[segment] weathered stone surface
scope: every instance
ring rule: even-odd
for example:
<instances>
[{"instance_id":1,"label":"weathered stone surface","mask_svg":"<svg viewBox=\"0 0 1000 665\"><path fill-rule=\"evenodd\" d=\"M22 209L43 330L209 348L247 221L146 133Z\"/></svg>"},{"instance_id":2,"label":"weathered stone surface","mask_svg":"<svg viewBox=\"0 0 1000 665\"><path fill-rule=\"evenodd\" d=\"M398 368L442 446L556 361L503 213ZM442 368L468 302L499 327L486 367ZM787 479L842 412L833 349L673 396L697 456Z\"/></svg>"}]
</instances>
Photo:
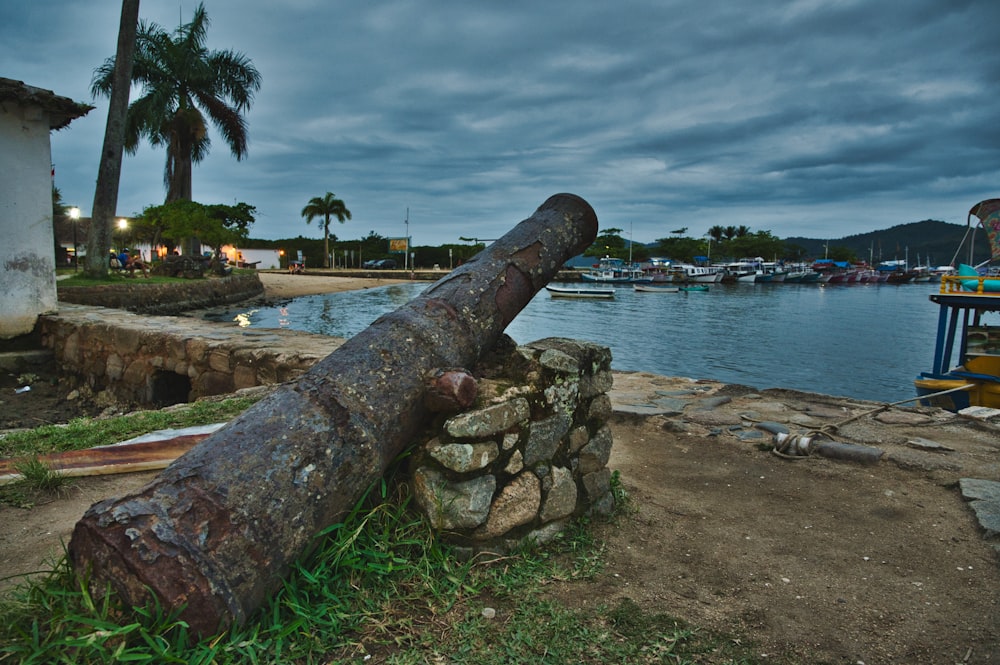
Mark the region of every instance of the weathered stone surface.
<instances>
[{"instance_id":1,"label":"weathered stone surface","mask_svg":"<svg viewBox=\"0 0 1000 665\"><path fill-rule=\"evenodd\" d=\"M432 457L445 467L460 473L467 473L485 468L498 457L499 451L495 442L481 442L473 444L465 444L457 443L434 446L429 448L429 452Z\"/></svg>"},{"instance_id":2,"label":"weathered stone surface","mask_svg":"<svg viewBox=\"0 0 1000 665\"><path fill-rule=\"evenodd\" d=\"M591 400L586 415L586 420L593 422L605 423L611 417L613 412L611 400L607 394L601 394Z\"/></svg>"},{"instance_id":3,"label":"weathered stone surface","mask_svg":"<svg viewBox=\"0 0 1000 665\"><path fill-rule=\"evenodd\" d=\"M504 435L502 443L502 447L504 451L510 450L516 445L520 438L518 434L512 433L508 433Z\"/></svg>"},{"instance_id":4,"label":"weathered stone surface","mask_svg":"<svg viewBox=\"0 0 1000 665\"><path fill-rule=\"evenodd\" d=\"M590 437L588 429L584 426L578 426L571 430L568 437L568 447L570 453L576 453L588 442Z\"/></svg>"},{"instance_id":5,"label":"weathered stone surface","mask_svg":"<svg viewBox=\"0 0 1000 665\"><path fill-rule=\"evenodd\" d=\"M104 374L111 380L116 381L122 377L125 365L122 357L116 353L113 353L108 356Z\"/></svg>"},{"instance_id":6,"label":"weathered stone surface","mask_svg":"<svg viewBox=\"0 0 1000 665\"><path fill-rule=\"evenodd\" d=\"M907 440L907 444L916 448L924 450L929 450L939 452L951 452L955 449L934 441L921 437L912 437Z\"/></svg>"},{"instance_id":7,"label":"weathered stone surface","mask_svg":"<svg viewBox=\"0 0 1000 665\"><path fill-rule=\"evenodd\" d=\"M540 461L550 459L557 449L563 436L568 432L572 422L572 417L565 413L559 413L548 418L531 423L524 451L524 462L527 466L531 466Z\"/></svg>"},{"instance_id":8,"label":"weathered stone surface","mask_svg":"<svg viewBox=\"0 0 1000 665\"><path fill-rule=\"evenodd\" d=\"M539 364L546 368L563 374L578 375L580 372L580 365L578 360L572 356L564 352L557 349L546 349L540 355L538 359Z\"/></svg>"},{"instance_id":9,"label":"weathered stone surface","mask_svg":"<svg viewBox=\"0 0 1000 665\"><path fill-rule=\"evenodd\" d=\"M475 532L474 537L478 539L489 539L498 537L521 525L531 522L537 515L541 500L541 492L540 481L533 473L523 472L501 489L492 505L485 525Z\"/></svg>"},{"instance_id":10,"label":"weathered stone surface","mask_svg":"<svg viewBox=\"0 0 1000 665\"><path fill-rule=\"evenodd\" d=\"M469 529L477 527L483 523L489 514L492 496L496 488L496 478L490 474L465 481L457 482L450 482L440 473L432 469L422 467L415 472L413 478L414 495L417 501L429 518L433 527L437 529Z\"/></svg>"},{"instance_id":11,"label":"weathered stone surface","mask_svg":"<svg viewBox=\"0 0 1000 665\"><path fill-rule=\"evenodd\" d=\"M714 396L701 399L698 403L698 409L710 410L726 404L732 401L729 396Z\"/></svg>"},{"instance_id":12,"label":"weathered stone surface","mask_svg":"<svg viewBox=\"0 0 1000 665\"><path fill-rule=\"evenodd\" d=\"M609 426L605 426L596 432L587 444L580 451L579 457L581 474L589 474L605 467L609 459L613 442L613 437Z\"/></svg>"},{"instance_id":13,"label":"weathered stone surface","mask_svg":"<svg viewBox=\"0 0 1000 665\"><path fill-rule=\"evenodd\" d=\"M610 370L603 370L596 373L592 376L585 376L580 379L580 394L582 398L590 398L595 397L610 390L613 385L613 377Z\"/></svg>"},{"instance_id":14,"label":"weathered stone surface","mask_svg":"<svg viewBox=\"0 0 1000 665\"><path fill-rule=\"evenodd\" d=\"M585 495L589 503L593 504L605 495L610 493L611 487L610 483L611 477L611 472L606 467L594 472L584 475L582 479Z\"/></svg>"},{"instance_id":15,"label":"weathered stone surface","mask_svg":"<svg viewBox=\"0 0 1000 665\"><path fill-rule=\"evenodd\" d=\"M561 377L545 388L543 393L547 404L551 406L554 410L569 412L575 409L579 401L579 381L574 378L563 380Z\"/></svg>"},{"instance_id":16,"label":"weathered stone surface","mask_svg":"<svg viewBox=\"0 0 1000 665\"><path fill-rule=\"evenodd\" d=\"M685 418L691 422L706 426L715 426L740 425L742 421L738 414L724 411L708 410L697 410L685 413Z\"/></svg>"},{"instance_id":17,"label":"weathered stone surface","mask_svg":"<svg viewBox=\"0 0 1000 665\"><path fill-rule=\"evenodd\" d=\"M510 475L515 475L521 472L524 469L523 456L520 450L515 450L508 461L508 462L504 469L504 472Z\"/></svg>"},{"instance_id":18,"label":"weathered stone surface","mask_svg":"<svg viewBox=\"0 0 1000 665\"><path fill-rule=\"evenodd\" d=\"M525 536L524 540L541 545L552 541L561 533L565 530L569 523L568 520L561 520L549 522L536 529L532 530ZM517 547L518 542L510 542L508 548L513 549Z\"/></svg>"},{"instance_id":19,"label":"weathered stone surface","mask_svg":"<svg viewBox=\"0 0 1000 665\"><path fill-rule=\"evenodd\" d=\"M875 416L875 420L887 424L903 424L916 425L925 424L933 422L933 418L927 415L919 413L897 410L883 411Z\"/></svg>"},{"instance_id":20,"label":"weathered stone surface","mask_svg":"<svg viewBox=\"0 0 1000 665\"><path fill-rule=\"evenodd\" d=\"M548 490L539 516L544 523L566 517L572 514L576 506L578 490L571 470L559 467L553 467L550 474L551 486Z\"/></svg>"},{"instance_id":21,"label":"weathered stone surface","mask_svg":"<svg viewBox=\"0 0 1000 665\"><path fill-rule=\"evenodd\" d=\"M462 413L450 418L445 424L445 430L452 436L456 438L483 438L509 429L530 417L530 407L526 399L517 398L508 402L489 406L475 411Z\"/></svg>"},{"instance_id":22,"label":"weathered stone surface","mask_svg":"<svg viewBox=\"0 0 1000 665\"><path fill-rule=\"evenodd\" d=\"M976 515L978 521L985 532L985 537L991 539L1000 538L1000 482L990 480L967 478L961 478L959 482L963 497L970 500L970 505Z\"/></svg>"}]
</instances>

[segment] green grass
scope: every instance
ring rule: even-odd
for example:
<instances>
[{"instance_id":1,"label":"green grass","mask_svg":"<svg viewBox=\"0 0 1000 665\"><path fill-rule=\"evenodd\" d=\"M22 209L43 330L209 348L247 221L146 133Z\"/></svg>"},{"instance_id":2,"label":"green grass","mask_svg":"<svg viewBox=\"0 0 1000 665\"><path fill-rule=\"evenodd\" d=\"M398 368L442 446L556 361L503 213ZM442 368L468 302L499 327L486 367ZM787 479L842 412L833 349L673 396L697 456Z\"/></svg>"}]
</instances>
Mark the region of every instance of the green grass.
<instances>
[{"instance_id":1,"label":"green grass","mask_svg":"<svg viewBox=\"0 0 1000 665\"><path fill-rule=\"evenodd\" d=\"M32 508L40 498L62 494L70 482L69 478L54 472L36 458L27 458L14 465L14 469L22 475L23 479L4 485L0 485L0 506L8 505L20 508Z\"/></svg>"},{"instance_id":2,"label":"green grass","mask_svg":"<svg viewBox=\"0 0 1000 665\"><path fill-rule=\"evenodd\" d=\"M503 556L462 558L441 543L427 523L409 508L406 490L394 471L371 487L343 522L320 534L313 554L295 565L283 584L247 625L195 642L184 623L155 607L133 610L121 607L112 593L92 597L85 581L76 577L63 556L49 574L34 577L0 599L0 663L210 663L217 664L448 663L452 664L549 663L757 663L746 644L695 628L657 609L643 608L627 598L610 605L568 605L549 598L557 586L561 598L586 598L594 593L588 582L603 571L603 548L582 519L545 547L518 551ZM611 484L619 499L627 498L618 479ZM116 424L116 428L139 430L145 426ZM104 427L103 421L91 421L86 427ZM125 419L150 417L139 413Z\"/></svg>"},{"instance_id":3,"label":"green grass","mask_svg":"<svg viewBox=\"0 0 1000 665\"><path fill-rule=\"evenodd\" d=\"M115 443L159 429L187 427L226 421L243 412L254 402L256 398L244 397L217 401L203 400L178 408L155 411L143 411L118 417L97 419L85 418L76 419L64 425L48 425L33 429L9 433L0 440L0 457L12 457L33 456L69 450L76 450Z\"/></svg>"}]
</instances>

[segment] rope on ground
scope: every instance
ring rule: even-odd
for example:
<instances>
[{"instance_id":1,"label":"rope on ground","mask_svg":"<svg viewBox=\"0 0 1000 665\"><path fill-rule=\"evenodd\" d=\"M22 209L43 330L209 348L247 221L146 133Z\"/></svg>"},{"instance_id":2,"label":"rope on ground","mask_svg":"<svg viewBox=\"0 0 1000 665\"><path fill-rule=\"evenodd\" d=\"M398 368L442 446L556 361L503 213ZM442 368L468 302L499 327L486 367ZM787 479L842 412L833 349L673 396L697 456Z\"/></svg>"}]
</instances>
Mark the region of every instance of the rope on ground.
<instances>
[{"instance_id":1,"label":"rope on ground","mask_svg":"<svg viewBox=\"0 0 1000 665\"><path fill-rule=\"evenodd\" d=\"M838 432L840 427L866 416L870 416L886 410L892 407L918 400L927 399L975 387L975 384L966 384L954 388L890 403L881 404L875 408L861 412L839 422L825 425L817 429L812 429L800 434L793 434L775 433L775 444L771 452L784 459L797 460L804 459L809 456L814 448L814 441L818 438L826 438L833 441L832 434ZM741 417L752 422L762 422L742 415Z\"/></svg>"}]
</instances>

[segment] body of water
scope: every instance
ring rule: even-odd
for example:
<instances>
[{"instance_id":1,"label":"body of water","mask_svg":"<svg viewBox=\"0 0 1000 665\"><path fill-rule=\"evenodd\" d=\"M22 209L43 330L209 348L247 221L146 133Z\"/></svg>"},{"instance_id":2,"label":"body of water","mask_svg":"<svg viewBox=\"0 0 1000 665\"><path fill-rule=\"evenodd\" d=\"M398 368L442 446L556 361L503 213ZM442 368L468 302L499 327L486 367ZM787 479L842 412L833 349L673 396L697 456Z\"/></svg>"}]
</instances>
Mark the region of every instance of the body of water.
<instances>
[{"instance_id":1,"label":"body of water","mask_svg":"<svg viewBox=\"0 0 1000 665\"><path fill-rule=\"evenodd\" d=\"M939 308L928 299L939 287L937 283L896 285L741 284L712 286L709 292L655 294L636 292L629 286L617 287L615 300L552 299L543 289L505 331L519 344L556 335L608 345L613 354L613 368L742 384L760 389L780 387L886 402L903 400L914 396L913 377L931 367ZM350 338L383 314L400 307L428 287L427 282L297 298L279 306L234 310L220 318L253 327L280 327Z\"/></svg>"}]
</instances>

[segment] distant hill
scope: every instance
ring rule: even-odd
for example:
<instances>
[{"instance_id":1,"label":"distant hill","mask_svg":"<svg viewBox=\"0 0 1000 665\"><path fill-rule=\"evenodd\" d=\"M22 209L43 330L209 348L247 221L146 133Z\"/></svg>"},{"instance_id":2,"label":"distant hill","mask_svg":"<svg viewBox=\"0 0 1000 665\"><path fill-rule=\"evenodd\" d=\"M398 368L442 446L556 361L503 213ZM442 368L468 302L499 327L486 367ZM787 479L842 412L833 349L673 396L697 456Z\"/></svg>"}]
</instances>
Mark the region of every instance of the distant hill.
<instances>
[{"instance_id":1,"label":"distant hill","mask_svg":"<svg viewBox=\"0 0 1000 665\"><path fill-rule=\"evenodd\" d=\"M949 264L961 245L967 229L965 225L954 224L932 220L898 225L884 230L848 236L838 239L815 239L800 237L789 237L784 239L786 243L804 248L808 257L824 258L826 243L831 247L844 247L854 252L859 260L873 258L875 262L908 258L911 265L919 263L936 265ZM984 232L980 229L975 238L976 245L973 262L978 263L990 258ZM956 261L968 262L968 241Z\"/></svg>"}]
</instances>

